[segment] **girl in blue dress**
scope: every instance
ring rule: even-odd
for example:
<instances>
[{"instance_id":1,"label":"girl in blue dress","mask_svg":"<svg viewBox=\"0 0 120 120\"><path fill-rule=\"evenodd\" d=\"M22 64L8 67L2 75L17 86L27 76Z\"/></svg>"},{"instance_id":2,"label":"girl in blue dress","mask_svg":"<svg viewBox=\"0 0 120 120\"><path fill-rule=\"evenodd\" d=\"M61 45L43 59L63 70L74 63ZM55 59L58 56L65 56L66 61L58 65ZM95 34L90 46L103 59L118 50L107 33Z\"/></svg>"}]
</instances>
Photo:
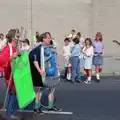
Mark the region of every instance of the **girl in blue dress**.
<instances>
[{"instance_id":1,"label":"girl in blue dress","mask_svg":"<svg viewBox=\"0 0 120 120\"><path fill-rule=\"evenodd\" d=\"M92 69L92 65L93 53L94 55L93 49L92 42L90 38L86 38L85 43L85 45L82 51L84 60L85 60L84 65L84 70L87 76L87 78L85 82L86 84L91 83Z\"/></svg>"}]
</instances>

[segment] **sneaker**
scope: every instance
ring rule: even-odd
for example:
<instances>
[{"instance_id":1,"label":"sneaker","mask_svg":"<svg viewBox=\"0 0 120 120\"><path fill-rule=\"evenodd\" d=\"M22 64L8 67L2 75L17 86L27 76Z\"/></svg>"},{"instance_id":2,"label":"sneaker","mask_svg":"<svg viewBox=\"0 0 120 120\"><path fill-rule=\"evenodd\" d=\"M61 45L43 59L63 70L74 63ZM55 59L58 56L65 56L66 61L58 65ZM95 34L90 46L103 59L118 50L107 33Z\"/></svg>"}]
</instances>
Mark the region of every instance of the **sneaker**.
<instances>
[{"instance_id":1,"label":"sneaker","mask_svg":"<svg viewBox=\"0 0 120 120\"><path fill-rule=\"evenodd\" d=\"M37 108L39 109L34 109L34 113L42 115L45 113L40 109L42 108Z\"/></svg>"},{"instance_id":2,"label":"sneaker","mask_svg":"<svg viewBox=\"0 0 120 120\"><path fill-rule=\"evenodd\" d=\"M88 80L87 80L83 82L86 84L88 84Z\"/></svg>"},{"instance_id":3,"label":"sneaker","mask_svg":"<svg viewBox=\"0 0 120 120\"><path fill-rule=\"evenodd\" d=\"M88 84L91 84L91 80L88 80Z\"/></svg>"},{"instance_id":4,"label":"sneaker","mask_svg":"<svg viewBox=\"0 0 120 120\"><path fill-rule=\"evenodd\" d=\"M100 79L97 79L97 83L100 83Z\"/></svg>"},{"instance_id":5,"label":"sneaker","mask_svg":"<svg viewBox=\"0 0 120 120\"><path fill-rule=\"evenodd\" d=\"M71 84L72 82L74 85L75 82L71 80Z\"/></svg>"},{"instance_id":6,"label":"sneaker","mask_svg":"<svg viewBox=\"0 0 120 120\"><path fill-rule=\"evenodd\" d=\"M21 119L17 116L13 116L13 114L10 118L14 120L19 120Z\"/></svg>"},{"instance_id":7,"label":"sneaker","mask_svg":"<svg viewBox=\"0 0 120 120\"><path fill-rule=\"evenodd\" d=\"M60 109L55 106L54 107L47 109L50 111L59 111L59 112L63 110L61 109Z\"/></svg>"},{"instance_id":8,"label":"sneaker","mask_svg":"<svg viewBox=\"0 0 120 120\"><path fill-rule=\"evenodd\" d=\"M72 80L66 79L67 82L70 82Z\"/></svg>"},{"instance_id":9,"label":"sneaker","mask_svg":"<svg viewBox=\"0 0 120 120\"><path fill-rule=\"evenodd\" d=\"M81 83L81 80L78 80L75 82L80 83Z\"/></svg>"}]
</instances>

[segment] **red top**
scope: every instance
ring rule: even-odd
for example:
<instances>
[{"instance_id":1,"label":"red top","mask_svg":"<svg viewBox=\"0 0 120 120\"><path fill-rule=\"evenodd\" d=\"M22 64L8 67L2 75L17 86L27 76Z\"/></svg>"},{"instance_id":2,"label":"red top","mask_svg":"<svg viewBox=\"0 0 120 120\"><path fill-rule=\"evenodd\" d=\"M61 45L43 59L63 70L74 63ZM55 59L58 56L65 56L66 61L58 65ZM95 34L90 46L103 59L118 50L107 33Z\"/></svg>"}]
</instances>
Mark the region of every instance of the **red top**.
<instances>
[{"instance_id":1,"label":"red top","mask_svg":"<svg viewBox=\"0 0 120 120\"><path fill-rule=\"evenodd\" d=\"M8 86L9 81L11 72L11 68L10 59L10 49L9 45L8 45L4 47L2 51L2 54L0 56L0 67L4 67L5 77L6 85ZM13 78L12 76L12 80L9 88L15 88ZM15 49L12 45L12 52L15 53L16 51L16 47Z\"/></svg>"}]
</instances>

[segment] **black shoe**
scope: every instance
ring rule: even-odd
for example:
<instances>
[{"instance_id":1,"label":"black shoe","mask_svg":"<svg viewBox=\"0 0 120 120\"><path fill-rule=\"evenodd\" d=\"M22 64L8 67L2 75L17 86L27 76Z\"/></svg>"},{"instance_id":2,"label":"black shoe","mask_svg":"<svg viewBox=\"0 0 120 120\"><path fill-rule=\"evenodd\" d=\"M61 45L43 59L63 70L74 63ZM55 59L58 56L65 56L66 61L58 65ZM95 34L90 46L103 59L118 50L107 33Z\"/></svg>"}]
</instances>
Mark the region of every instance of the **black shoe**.
<instances>
[{"instance_id":1,"label":"black shoe","mask_svg":"<svg viewBox=\"0 0 120 120\"><path fill-rule=\"evenodd\" d=\"M50 111L58 111L59 112L63 110L58 108L57 109L54 105L54 107L47 109Z\"/></svg>"},{"instance_id":2,"label":"black shoe","mask_svg":"<svg viewBox=\"0 0 120 120\"><path fill-rule=\"evenodd\" d=\"M75 82L80 83L81 83L80 79L78 82L78 80Z\"/></svg>"},{"instance_id":3,"label":"black shoe","mask_svg":"<svg viewBox=\"0 0 120 120\"><path fill-rule=\"evenodd\" d=\"M37 108L39 109L34 109L34 113L42 115L45 113L43 112L42 112L41 108Z\"/></svg>"},{"instance_id":4,"label":"black shoe","mask_svg":"<svg viewBox=\"0 0 120 120\"><path fill-rule=\"evenodd\" d=\"M76 82L72 81L70 82L74 84Z\"/></svg>"},{"instance_id":5,"label":"black shoe","mask_svg":"<svg viewBox=\"0 0 120 120\"><path fill-rule=\"evenodd\" d=\"M71 82L71 80L66 79L67 82Z\"/></svg>"},{"instance_id":6,"label":"black shoe","mask_svg":"<svg viewBox=\"0 0 120 120\"><path fill-rule=\"evenodd\" d=\"M97 83L100 83L100 79L97 79Z\"/></svg>"}]
</instances>

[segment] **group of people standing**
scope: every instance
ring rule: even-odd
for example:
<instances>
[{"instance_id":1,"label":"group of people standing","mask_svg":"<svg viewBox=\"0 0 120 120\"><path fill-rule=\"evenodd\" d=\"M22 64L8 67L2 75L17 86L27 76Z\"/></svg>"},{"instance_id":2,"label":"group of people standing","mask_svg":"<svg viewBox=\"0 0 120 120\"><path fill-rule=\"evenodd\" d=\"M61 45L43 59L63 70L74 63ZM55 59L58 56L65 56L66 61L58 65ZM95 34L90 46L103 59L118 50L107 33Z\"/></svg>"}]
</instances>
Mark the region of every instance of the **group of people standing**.
<instances>
[{"instance_id":1,"label":"group of people standing","mask_svg":"<svg viewBox=\"0 0 120 120\"><path fill-rule=\"evenodd\" d=\"M45 86L42 80L42 77L46 76L46 74L44 70L42 69L41 64L40 54L41 52L41 46L46 46L53 45L53 41L50 33L48 32L43 33L41 34L37 34L36 37L36 43L33 49L31 51L30 48L30 44L28 39L20 40L18 39L20 38L16 38L16 29L10 29L7 34L6 37L6 41L7 43L1 48L0 61L0 67L4 69L5 76L5 81L8 88L8 97L6 105L6 120L16 119L20 119L19 118L15 116L15 114L18 108L18 101L16 95L16 89L14 83L14 79L12 73L11 60L16 58L19 57L20 53L23 51L29 51L29 60L30 64L31 76L33 81L33 85L37 90L35 100L34 109L33 111L38 114L41 115L45 114L44 113L42 110L41 98L43 90L47 87ZM51 88L53 89L48 89L47 100L48 98L48 105L47 110L50 111L61 111L61 109L57 108L55 104L55 98L54 94L55 92L55 88ZM22 44L21 48L19 44L18 45L19 40ZM37 82L34 81L39 81Z\"/></svg>"},{"instance_id":2,"label":"group of people standing","mask_svg":"<svg viewBox=\"0 0 120 120\"><path fill-rule=\"evenodd\" d=\"M84 60L84 72L86 79L84 82L87 84L91 83L92 73L92 68L93 64L95 66L96 76L97 82L100 82L100 73L102 72L103 64L104 46L103 42L103 38L101 32L97 32L94 40L92 42L91 38L87 38L83 39L81 36L81 34L79 31L76 35L75 32L75 30L72 30L70 35L65 38L64 43L65 41L65 46L63 48L63 53L65 68L65 73L64 75L66 79L72 83L75 83L75 81L79 83L81 82L80 65L81 60Z\"/></svg>"}]
</instances>

